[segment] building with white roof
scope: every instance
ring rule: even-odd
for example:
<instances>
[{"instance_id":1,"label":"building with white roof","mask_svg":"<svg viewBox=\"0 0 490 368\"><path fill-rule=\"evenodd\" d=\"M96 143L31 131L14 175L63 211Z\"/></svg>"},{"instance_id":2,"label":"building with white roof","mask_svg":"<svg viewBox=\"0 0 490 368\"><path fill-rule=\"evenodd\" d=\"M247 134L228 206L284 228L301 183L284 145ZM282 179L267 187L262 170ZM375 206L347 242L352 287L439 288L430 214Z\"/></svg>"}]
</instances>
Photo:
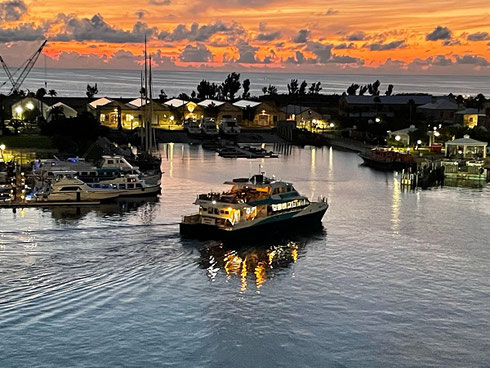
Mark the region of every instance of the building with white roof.
<instances>
[{"instance_id":1,"label":"building with white roof","mask_svg":"<svg viewBox=\"0 0 490 368\"><path fill-rule=\"evenodd\" d=\"M221 106L226 103L223 101L214 100L210 99L206 99L198 103L198 105L203 107L206 108L212 106L220 107Z\"/></svg>"}]
</instances>

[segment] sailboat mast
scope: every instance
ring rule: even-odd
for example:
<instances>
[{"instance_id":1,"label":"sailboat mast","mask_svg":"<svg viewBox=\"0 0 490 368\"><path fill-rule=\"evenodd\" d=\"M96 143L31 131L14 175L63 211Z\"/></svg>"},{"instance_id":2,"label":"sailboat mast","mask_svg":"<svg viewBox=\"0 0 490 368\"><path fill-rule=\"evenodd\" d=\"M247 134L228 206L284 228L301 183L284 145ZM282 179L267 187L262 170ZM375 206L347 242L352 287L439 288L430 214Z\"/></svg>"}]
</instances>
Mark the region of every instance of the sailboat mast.
<instances>
[{"instance_id":1,"label":"sailboat mast","mask_svg":"<svg viewBox=\"0 0 490 368\"><path fill-rule=\"evenodd\" d=\"M150 109L149 130L149 153L151 153L153 146L153 129L152 125L153 119L153 114L152 93L152 60L151 55L150 53L149 60L149 99Z\"/></svg>"},{"instance_id":2,"label":"sailboat mast","mask_svg":"<svg viewBox=\"0 0 490 368\"><path fill-rule=\"evenodd\" d=\"M144 110L145 130L144 128L145 134L145 150L147 153L149 149L148 132L148 116L147 112L148 92L148 74L147 53L147 39L145 34L145 42L144 53L145 65L144 69L145 77L145 101Z\"/></svg>"}]
</instances>

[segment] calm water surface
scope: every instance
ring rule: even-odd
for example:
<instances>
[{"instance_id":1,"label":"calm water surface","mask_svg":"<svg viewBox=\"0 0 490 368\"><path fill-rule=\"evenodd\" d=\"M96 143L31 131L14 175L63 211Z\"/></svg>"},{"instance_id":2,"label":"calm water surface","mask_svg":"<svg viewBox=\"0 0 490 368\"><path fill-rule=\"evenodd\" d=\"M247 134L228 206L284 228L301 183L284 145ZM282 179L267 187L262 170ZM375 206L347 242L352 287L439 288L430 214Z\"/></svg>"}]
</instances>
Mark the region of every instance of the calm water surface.
<instances>
[{"instance_id":1,"label":"calm water surface","mask_svg":"<svg viewBox=\"0 0 490 368\"><path fill-rule=\"evenodd\" d=\"M181 239L177 229L181 214L193 213L195 193L224 189L222 181L256 172L261 161L223 159L196 146L170 144L162 147L164 171L163 194L158 203L126 203L89 209L71 209L0 211L0 366L82 366L270 367L275 366L315 367L482 367L490 365L490 228L490 189L443 188L413 192L401 191L393 174L378 172L362 166L356 155L324 148L292 149L278 159L265 160L266 172L294 182L298 190L312 198L327 194L331 206L323 222L324 230L310 234L285 234L282 238L236 244Z\"/></svg>"}]
</instances>

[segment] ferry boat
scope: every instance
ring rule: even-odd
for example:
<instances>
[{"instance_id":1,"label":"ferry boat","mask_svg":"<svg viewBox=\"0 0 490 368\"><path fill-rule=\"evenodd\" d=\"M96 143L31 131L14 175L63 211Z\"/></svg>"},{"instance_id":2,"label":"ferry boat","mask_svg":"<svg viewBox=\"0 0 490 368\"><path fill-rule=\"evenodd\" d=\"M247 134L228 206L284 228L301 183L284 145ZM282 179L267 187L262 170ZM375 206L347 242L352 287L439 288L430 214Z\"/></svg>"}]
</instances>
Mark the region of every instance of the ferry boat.
<instances>
[{"instance_id":1,"label":"ferry boat","mask_svg":"<svg viewBox=\"0 0 490 368\"><path fill-rule=\"evenodd\" d=\"M266 177L264 173L248 178L240 178L224 183L232 186L230 190L222 193L199 194L194 204L199 206L199 213L191 216L184 216L180 226L180 233L197 236L218 236L223 237L253 233L284 228L290 229L320 224L323 217L329 206L325 198L320 198L318 202L311 202L305 197L299 194L291 183L286 182Z\"/></svg>"}]
</instances>

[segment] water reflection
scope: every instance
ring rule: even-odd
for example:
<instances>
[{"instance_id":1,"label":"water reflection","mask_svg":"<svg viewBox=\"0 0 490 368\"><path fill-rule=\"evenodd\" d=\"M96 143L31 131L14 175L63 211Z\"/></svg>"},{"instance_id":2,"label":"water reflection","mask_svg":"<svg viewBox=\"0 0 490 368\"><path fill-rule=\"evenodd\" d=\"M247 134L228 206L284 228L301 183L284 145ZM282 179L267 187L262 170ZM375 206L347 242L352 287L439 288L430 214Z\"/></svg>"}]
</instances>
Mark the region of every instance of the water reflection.
<instances>
[{"instance_id":1,"label":"water reflection","mask_svg":"<svg viewBox=\"0 0 490 368\"><path fill-rule=\"evenodd\" d=\"M89 215L93 214L98 217L105 217L122 215L142 209L143 217L148 217L148 211L153 212L152 208L153 208L159 197L147 197L143 198L121 198L114 202L102 204L94 206L57 206L44 209L42 212L49 213L54 220L59 224L73 224L77 223Z\"/></svg>"},{"instance_id":2,"label":"water reflection","mask_svg":"<svg viewBox=\"0 0 490 368\"><path fill-rule=\"evenodd\" d=\"M240 291L244 292L250 289L260 290L263 285L277 274L279 270L287 268L292 264L297 262L305 253L307 244L314 238L318 242L318 237L326 238L326 231L321 228L308 235L272 240L243 240L235 243L225 242L207 244L199 249L200 253L199 263L200 267L206 270L209 278L214 281L221 274L228 280L236 279L240 281Z\"/></svg>"}]
</instances>

